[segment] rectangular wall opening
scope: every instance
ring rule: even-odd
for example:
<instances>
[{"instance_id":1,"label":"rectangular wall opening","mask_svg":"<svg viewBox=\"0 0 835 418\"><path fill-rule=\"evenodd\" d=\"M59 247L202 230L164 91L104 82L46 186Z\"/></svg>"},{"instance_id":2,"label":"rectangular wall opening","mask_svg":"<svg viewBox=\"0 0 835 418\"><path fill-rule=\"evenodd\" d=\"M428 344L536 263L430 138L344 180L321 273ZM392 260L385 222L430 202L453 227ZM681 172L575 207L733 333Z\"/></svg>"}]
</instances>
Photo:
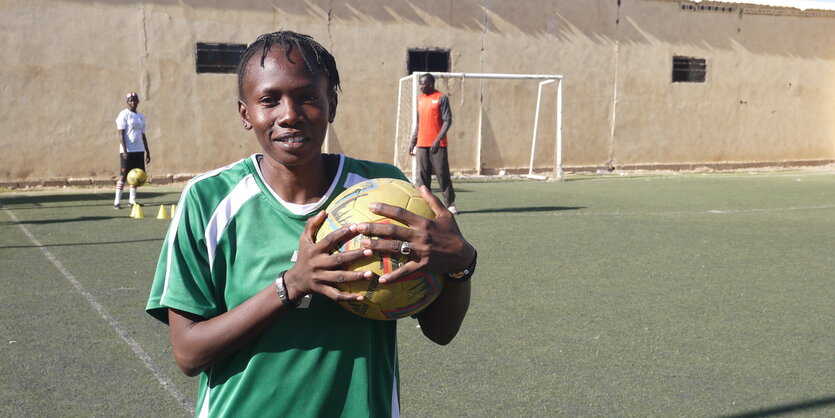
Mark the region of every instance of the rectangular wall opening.
<instances>
[{"instance_id":1,"label":"rectangular wall opening","mask_svg":"<svg viewBox=\"0 0 835 418\"><path fill-rule=\"evenodd\" d=\"M704 83L706 78L707 67L705 58L699 58L678 56L674 56L672 66L672 82L695 82Z\"/></svg>"},{"instance_id":2,"label":"rectangular wall opening","mask_svg":"<svg viewBox=\"0 0 835 418\"><path fill-rule=\"evenodd\" d=\"M407 74L411 74L418 71L425 72L450 72L450 51L442 49L408 49Z\"/></svg>"},{"instance_id":3,"label":"rectangular wall opening","mask_svg":"<svg viewBox=\"0 0 835 418\"><path fill-rule=\"evenodd\" d=\"M245 44L204 43L203 43L196 43L196 73L236 73L238 64L242 54L246 48Z\"/></svg>"}]
</instances>

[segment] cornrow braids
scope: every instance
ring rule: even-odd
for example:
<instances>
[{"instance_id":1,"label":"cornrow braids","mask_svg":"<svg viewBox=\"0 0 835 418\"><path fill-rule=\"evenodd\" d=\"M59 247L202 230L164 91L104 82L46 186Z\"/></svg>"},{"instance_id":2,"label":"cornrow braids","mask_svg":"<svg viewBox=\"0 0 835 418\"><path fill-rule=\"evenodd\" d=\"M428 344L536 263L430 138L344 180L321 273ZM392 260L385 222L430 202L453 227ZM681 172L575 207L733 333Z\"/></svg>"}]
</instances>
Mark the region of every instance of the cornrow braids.
<instances>
[{"instance_id":1,"label":"cornrow braids","mask_svg":"<svg viewBox=\"0 0 835 418\"><path fill-rule=\"evenodd\" d=\"M328 87L335 96L340 90L340 81L335 59L323 46L314 40L311 36L290 31L279 31L259 36L254 42L249 45L243 53L237 69L237 75L239 99L243 100L243 79L249 61L260 51L260 64L263 69L266 57L272 47L277 45L284 49L286 58L290 63L295 64L290 56L293 48L298 48L308 68L312 72L318 70L311 64L316 64L319 70L323 71L328 81Z\"/></svg>"}]
</instances>

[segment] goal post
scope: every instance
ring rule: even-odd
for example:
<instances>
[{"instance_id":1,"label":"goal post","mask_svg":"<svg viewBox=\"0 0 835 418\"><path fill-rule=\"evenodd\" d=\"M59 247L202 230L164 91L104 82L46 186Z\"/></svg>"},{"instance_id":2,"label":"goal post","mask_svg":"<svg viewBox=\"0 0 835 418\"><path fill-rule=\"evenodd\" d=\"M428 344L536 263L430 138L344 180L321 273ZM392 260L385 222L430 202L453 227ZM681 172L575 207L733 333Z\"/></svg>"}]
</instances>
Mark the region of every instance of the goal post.
<instances>
[{"instance_id":1,"label":"goal post","mask_svg":"<svg viewBox=\"0 0 835 418\"><path fill-rule=\"evenodd\" d=\"M471 100L477 102L478 108L470 112L478 112L477 117L470 113L471 119L477 120L476 132L467 134L476 136L472 140L473 146L474 166L468 170L456 170L451 161L451 171L469 172L465 175L488 176L510 172L525 173L524 177L541 180L549 179L558 181L563 179L562 158L563 139L562 130L562 104L563 76L559 75L525 74L467 73L454 73L430 72L436 79L455 80L460 82L460 101L462 106L465 101L464 86L465 80L477 80L479 84L478 97ZM530 146L530 159L524 162L504 162L505 166L490 167L491 174L484 174L483 162L485 120L485 91L484 84L485 80L510 80L538 82L536 102L525 106L524 110L533 113L533 122L522 130L530 129L530 140L522 146ZM410 140L417 123L417 110L415 106L419 92L418 85L419 77L428 72L416 72L411 75L401 78L398 85L398 104L395 131L394 164L407 174L413 181L416 176L416 163L409 153ZM535 161L537 154L537 138L541 136L542 121L548 117L543 109L544 87L556 83L551 104L554 109L551 128L554 132L554 153L553 166L546 162L546 169L536 168ZM459 125L455 111L453 117L453 126ZM516 103L526 101L515 98ZM523 136L519 135L515 140L521 140Z\"/></svg>"}]
</instances>

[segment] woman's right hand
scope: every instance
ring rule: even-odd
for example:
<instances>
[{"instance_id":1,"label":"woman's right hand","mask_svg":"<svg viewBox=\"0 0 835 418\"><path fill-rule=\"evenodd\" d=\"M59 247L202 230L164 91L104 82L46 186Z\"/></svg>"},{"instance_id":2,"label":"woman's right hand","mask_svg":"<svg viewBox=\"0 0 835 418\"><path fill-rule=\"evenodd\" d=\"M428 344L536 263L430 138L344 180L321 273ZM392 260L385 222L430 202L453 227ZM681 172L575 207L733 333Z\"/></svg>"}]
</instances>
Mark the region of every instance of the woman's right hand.
<instances>
[{"instance_id":1,"label":"woman's right hand","mask_svg":"<svg viewBox=\"0 0 835 418\"><path fill-rule=\"evenodd\" d=\"M365 298L361 295L341 292L336 286L337 283L349 282L363 280L369 280L374 277L374 273L369 270L356 272L344 270L344 266L354 261L372 256L374 251L367 249L361 249L344 252L335 251L345 242L353 238L359 234L356 224L347 225L327 235L316 243L316 232L328 216L324 210L307 220L304 232L300 238L298 256L295 265L285 273L284 279L290 300L295 301L310 293L320 293L336 301L361 301Z\"/></svg>"}]
</instances>

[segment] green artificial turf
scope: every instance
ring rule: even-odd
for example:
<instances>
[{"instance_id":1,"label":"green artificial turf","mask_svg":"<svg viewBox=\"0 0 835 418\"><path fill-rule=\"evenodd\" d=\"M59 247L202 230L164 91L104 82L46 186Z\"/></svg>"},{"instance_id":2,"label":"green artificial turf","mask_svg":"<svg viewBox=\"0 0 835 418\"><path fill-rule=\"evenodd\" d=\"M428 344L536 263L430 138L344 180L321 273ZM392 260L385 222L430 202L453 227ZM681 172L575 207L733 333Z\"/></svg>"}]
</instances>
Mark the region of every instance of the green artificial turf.
<instances>
[{"instance_id":1,"label":"green artificial turf","mask_svg":"<svg viewBox=\"0 0 835 418\"><path fill-rule=\"evenodd\" d=\"M831 417L835 412L835 284L835 172L775 172L759 173L572 177L561 183L526 181L480 182L456 181L458 221L466 236L480 251L469 314L457 338L448 346L435 346L422 336L414 319L399 321L402 413L408 417L561 416L685 416L689 417L802 415ZM172 360L167 328L143 312L167 221L154 219L160 204L171 205L179 196L178 186L140 188L146 219L130 219L130 210L113 211L110 189L49 190L32 192L0 192L0 336L0 416L182 416L190 414L177 394L194 403L197 381L181 374Z\"/></svg>"}]
</instances>

